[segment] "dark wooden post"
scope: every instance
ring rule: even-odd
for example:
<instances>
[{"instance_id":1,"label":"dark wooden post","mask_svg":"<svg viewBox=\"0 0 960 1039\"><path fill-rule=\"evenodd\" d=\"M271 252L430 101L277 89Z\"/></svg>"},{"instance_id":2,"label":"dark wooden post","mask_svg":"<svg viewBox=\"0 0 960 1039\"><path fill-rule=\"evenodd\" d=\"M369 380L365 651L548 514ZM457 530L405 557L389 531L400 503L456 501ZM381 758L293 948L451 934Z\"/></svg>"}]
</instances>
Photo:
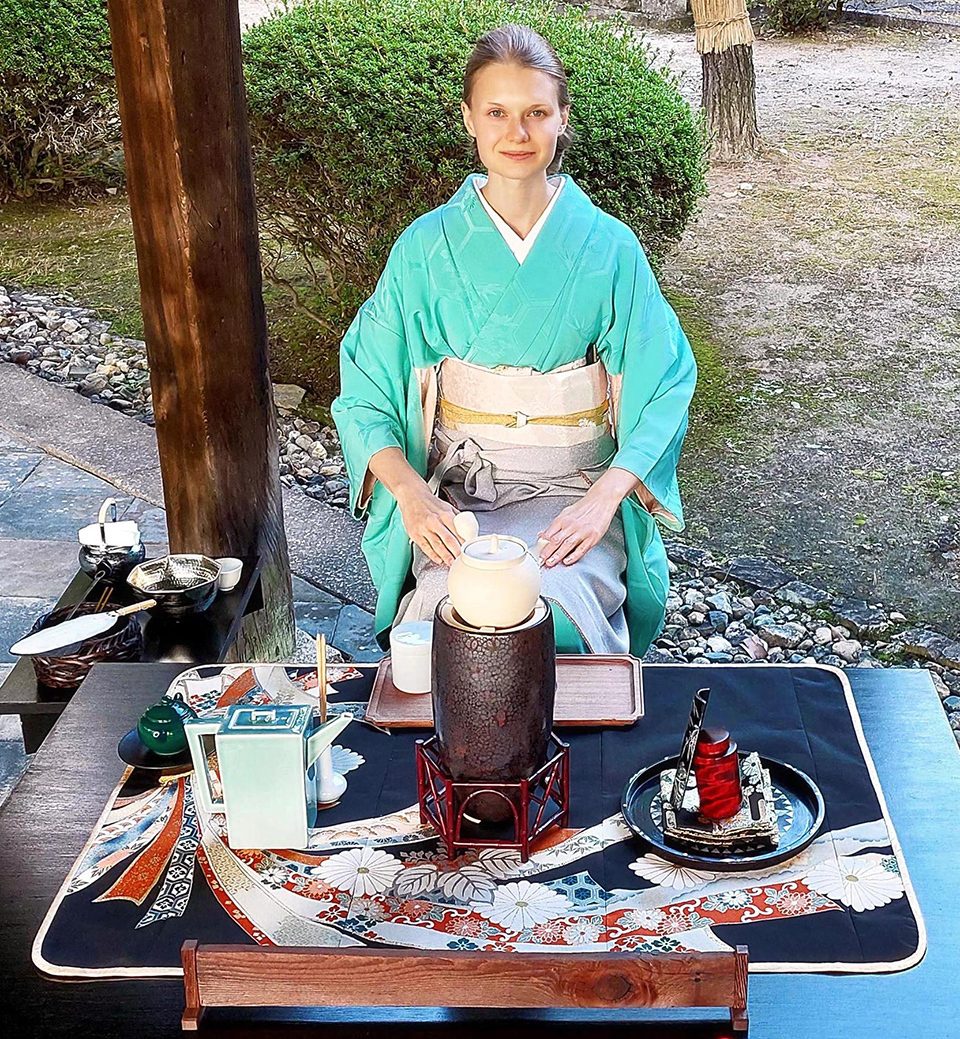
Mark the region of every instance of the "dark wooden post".
<instances>
[{"instance_id":1,"label":"dark wooden post","mask_svg":"<svg viewBox=\"0 0 960 1039\"><path fill-rule=\"evenodd\" d=\"M269 371L237 0L107 0L125 151L128 188L136 243L143 311L171 551L201 551L211 556L262 554L264 610L245 625L236 653L251 659L275 659L293 649L292 597L278 473L276 425Z\"/></svg>"}]
</instances>

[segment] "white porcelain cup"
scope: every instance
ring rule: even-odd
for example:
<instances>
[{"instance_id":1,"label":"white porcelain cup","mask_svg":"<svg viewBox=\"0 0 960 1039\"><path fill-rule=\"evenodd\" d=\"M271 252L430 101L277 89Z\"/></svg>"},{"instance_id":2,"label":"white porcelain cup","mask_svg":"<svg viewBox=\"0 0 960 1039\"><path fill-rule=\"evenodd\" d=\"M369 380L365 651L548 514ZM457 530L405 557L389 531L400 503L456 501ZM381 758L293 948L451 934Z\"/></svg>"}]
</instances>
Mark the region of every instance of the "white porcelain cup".
<instances>
[{"instance_id":1,"label":"white porcelain cup","mask_svg":"<svg viewBox=\"0 0 960 1039\"><path fill-rule=\"evenodd\" d=\"M430 692L431 686L432 621L411 621L396 626L391 630L390 637L393 683L400 691L413 694Z\"/></svg>"},{"instance_id":2,"label":"white porcelain cup","mask_svg":"<svg viewBox=\"0 0 960 1039\"><path fill-rule=\"evenodd\" d=\"M243 564L241 559L230 557L223 557L215 560L220 566L220 573L218 579L218 587L220 591L226 592L230 591L236 586L240 579Z\"/></svg>"}]
</instances>

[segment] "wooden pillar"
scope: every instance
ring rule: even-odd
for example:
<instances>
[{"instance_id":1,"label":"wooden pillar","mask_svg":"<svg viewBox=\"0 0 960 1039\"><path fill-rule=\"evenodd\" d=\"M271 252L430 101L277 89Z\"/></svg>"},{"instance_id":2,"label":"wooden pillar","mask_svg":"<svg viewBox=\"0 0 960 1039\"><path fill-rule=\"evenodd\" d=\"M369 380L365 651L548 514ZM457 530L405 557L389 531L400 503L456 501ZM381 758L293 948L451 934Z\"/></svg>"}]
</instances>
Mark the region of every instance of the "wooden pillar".
<instances>
[{"instance_id":1,"label":"wooden pillar","mask_svg":"<svg viewBox=\"0 0 960 1039\"><path fill-rule=\"evenodd\" d=\"M755 79L752 47L754 36L745 0L690 0L695 22L697 51L701 54L702 72L702 99L710 141L710 159L720 162L735 162L749 159L759 154L762 144L756 118Z\"/></svg>"},{"instance_id":2,"label":"wooden pillar","mask_svg":"<svg viewBox=\"0 0 960 1039\"><path fill-rule=\"evenodd\" d=\"M278 473L276 421L268 372L267 346L237 0L107 0L125 152L127 181L137 252L143 312L171 551L199 551L211 556L262 554L264 609L244 626L237 656L266 661L293 650L292 596Z\"/></svg>"}]
</instances>

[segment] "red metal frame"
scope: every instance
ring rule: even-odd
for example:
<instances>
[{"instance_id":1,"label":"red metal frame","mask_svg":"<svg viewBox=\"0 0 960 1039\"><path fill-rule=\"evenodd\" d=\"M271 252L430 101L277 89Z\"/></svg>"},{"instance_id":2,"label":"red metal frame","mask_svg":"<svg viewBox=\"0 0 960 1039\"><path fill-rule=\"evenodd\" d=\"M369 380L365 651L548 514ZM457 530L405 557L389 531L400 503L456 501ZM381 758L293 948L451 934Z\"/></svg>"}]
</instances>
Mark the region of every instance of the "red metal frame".
<instances>
[{"instance_id":1,"label":"red metal frame","mask_svg":"<svg viewBox=\"0 0 960 1039\"><path fill-rule=\"evenodd\" d=\"M510 847L519 849L522 861L528 860L531 843L550 828L567 825L569 810L569 746L551 733L549 749L553 755L530 777L514 781L454 781L445 770L440 759L438 736L416 741L416 751L419 800L421 823L433 825L445 844L448 856L453 858L460 849L483 847ZM463 836L464 816L472 798L482 794L498 796L509 806L513 821L514 839ZM531 821L533 805L536 813Z\"/></svg>"}]
</instances>

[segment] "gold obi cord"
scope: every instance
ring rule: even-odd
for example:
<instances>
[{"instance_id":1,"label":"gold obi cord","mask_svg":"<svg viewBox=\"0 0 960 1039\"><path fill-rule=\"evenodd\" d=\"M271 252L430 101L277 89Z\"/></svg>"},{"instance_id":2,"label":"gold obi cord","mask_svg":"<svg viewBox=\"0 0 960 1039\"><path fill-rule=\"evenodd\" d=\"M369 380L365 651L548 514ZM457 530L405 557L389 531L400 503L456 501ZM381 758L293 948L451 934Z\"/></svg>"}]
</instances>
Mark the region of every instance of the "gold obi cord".
<instances>
[{"instance_id":1,"label":"gold obi cord","mask_svg":"<svg viewBox=\"0 0 960 1039\"><path fill-rule=\"evenodd\" d=\"M441 397L440 402L440 416L442 424L448 428L455 429L463 425L495 425L511 428L521 428L528 425L569 426L602 426L606 424L608 409L607 400L597 407L564 415L536 416L529 416L520 411L510 414L477 411L457 405Z\"/></svg>"}]
</instances>

